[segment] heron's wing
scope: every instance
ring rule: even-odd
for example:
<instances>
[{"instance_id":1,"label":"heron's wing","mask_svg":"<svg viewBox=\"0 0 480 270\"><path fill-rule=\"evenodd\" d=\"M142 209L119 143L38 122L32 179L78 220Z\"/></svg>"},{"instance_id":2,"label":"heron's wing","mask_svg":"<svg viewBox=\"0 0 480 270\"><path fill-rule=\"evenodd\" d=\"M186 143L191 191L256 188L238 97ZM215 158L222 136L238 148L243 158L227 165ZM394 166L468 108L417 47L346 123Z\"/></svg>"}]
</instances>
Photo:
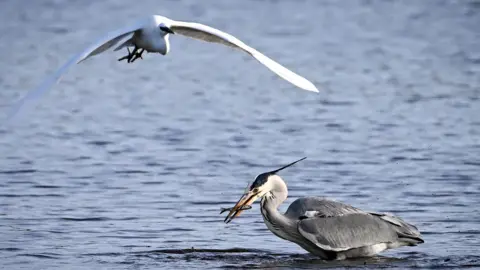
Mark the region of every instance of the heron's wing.
<instances>
[{"instance_id":1,"label":"heron's wing","mask_svg":"<svg viewBox=\"0 0 480 270\"><path fill-rule=\"evenodd\" d=\"M106 36L101 38L81 52L72 57L54 73L43 81L38 87L30 91L13 106L7 116L7 121L11 119L21 108L28 101L39 97L43 94L54 84L59 81L62 75L73 65L81 62L92 56L103 52L111 48L121 41L132 35L136 31L142 28L144 21L139 21L133 25L108 33Z\"/></svg>"},{"instance_id":2,"label":"heron's wing","mask_svg":"<svg viewBox=\"0 0 480 270\"><path fill-rule=\"evenodd\" d=\"M290 218L295 219L311 217L333 217L356 213L366 213L359 209L349 205L339 202L319 197L304 197L296 200L290 205L285 214L287 216Z\"/></svg>"},{"instance_id":3,"label":"heron's wing","mask_svg":"<svg viewBox=\"0 0 480 270\"><path fill-rule=\"evenodd\" d=\"M303 219L298 222L298 230L301 235L320 248L325 250L336 251L344 251L349 249L383 243L391 243L398 240L396 232L389 224L376 217L369 214L357 213L333 217L316 217Z\"/></svg>"},{"instance_id":4,"label":"heron's wing","mask_svg":"<svg viewBox=\"0 0 480 270\"><path fill-rule=\"evenodd\" d=\"M404 221L404 220L399 217L390 214L384 213L378 213L370 212L371 215L378 217L384 221L390 223L393 227L397 234L400 240L414 245L420 243L424 242L422 238L421 239L421 234L417 228L417 227Z\"/></svg>"},{"instance_id":5,"label":"heron's wing","mask_svg":"<svg viewBox=\"0 0 480 270\"><path fill-rule=\"evenodd\" d=\"M209 42L218 43L245 51L268 68L279 76L297 86L305 90L316 92L318 92L317 88L308 80L284 67L278 63L264 55L235 37L229 34L209 26L197 23L176 21L172 21L170 27L174 33Z\"/></svg>"}]
</instances>

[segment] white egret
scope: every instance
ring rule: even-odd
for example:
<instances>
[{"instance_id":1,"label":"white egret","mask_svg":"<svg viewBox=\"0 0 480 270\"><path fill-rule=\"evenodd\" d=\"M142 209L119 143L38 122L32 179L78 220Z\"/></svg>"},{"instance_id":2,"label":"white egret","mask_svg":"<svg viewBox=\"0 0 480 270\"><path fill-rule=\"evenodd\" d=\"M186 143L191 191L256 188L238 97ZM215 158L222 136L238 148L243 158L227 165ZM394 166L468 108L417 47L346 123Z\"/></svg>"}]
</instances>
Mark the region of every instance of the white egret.
<instances>
[{"instance_id":1,"label":"white egret","mask_svg":"<svg viewBox=\"0 0 480 270\"><path fill-rule=\"evenodd\" d=\"M9 114L9 118L15 115L25 102L38 97L55 84L70 67L116 46L115 51L127 47L129 53L118 61L125 60L130 63L141 57L144 51L151 53L159 53L166 56L170 49L169 38L170 34L177 34L209 42L218 43L238 49L247 53L253 57L279 76L300 88L310 91L318 92L317 88L309 81L286 68L249 46L232 35L206 25L190 22L175 21L163 16L153 15L138 21L129 26L109 33L92 44L80 53L75 55L55 72L54 74L46 79L35 89L30 92L24 97L14 106ZM129 47L133 47L133 51L130 51Z\"/></svg>"}]
</instances>

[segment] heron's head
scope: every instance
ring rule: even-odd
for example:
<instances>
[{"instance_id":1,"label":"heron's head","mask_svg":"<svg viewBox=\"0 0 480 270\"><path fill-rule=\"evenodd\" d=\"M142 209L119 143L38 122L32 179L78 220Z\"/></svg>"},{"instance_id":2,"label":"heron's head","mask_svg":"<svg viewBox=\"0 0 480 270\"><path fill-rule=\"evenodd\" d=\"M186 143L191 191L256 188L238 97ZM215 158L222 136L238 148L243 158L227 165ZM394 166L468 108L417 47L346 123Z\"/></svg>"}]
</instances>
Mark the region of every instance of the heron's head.
<instances>
[{"instance_id":1,"label":"heron's head","mask_svg":"<svg viewBox=\"0 0 480 270\"><path fill-rule=\"evenodd\" d=\"M249 209L252 204L259 198L265 196L276 187L279 179L283 183L281 179L276 173L284 169L293 165L302 160L306 159L306 157L295 161L278 169L260 174L256 177L252 184L250 185L235 206L231 209L224 222L228 223L236 217L240 215L244 210Z\"/></svg>"}]
</instances>

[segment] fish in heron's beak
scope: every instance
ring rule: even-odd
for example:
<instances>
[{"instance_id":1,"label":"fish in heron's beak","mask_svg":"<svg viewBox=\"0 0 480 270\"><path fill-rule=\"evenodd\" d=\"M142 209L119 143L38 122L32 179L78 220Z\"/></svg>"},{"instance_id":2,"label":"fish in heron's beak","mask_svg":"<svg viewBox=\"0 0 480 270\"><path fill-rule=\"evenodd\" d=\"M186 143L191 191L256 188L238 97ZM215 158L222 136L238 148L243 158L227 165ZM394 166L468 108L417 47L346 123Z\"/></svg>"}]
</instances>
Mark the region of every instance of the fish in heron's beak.
<instances>
[{"instance_id":1,"label":"fish in heron's beak","mask_svg":"<svg viewBox=\"0 0 480 270\"><path fill-rule=\"evenodd\" d=\"M230 208L222 209L221 213L230 210L229 214L227 216L223 222L228 223L238 216L245 210L251 209L251 205L258 197L259 192L255 193L251 191L248 191L248 192L244 194L236 204L234 207Z\"/></svg>"},{"instance_id":2,"label":"fish in heron's beak","mask_svg":"<svg viewBox=\"0 0 480 270\"><path fill-rule=\"evenodd\" d=\"M250 209L253 202L260 197L264 196L264 195L272 189L270 178L280 171L293 165L300 161L301 161L307 158L305 157L284 166L278 169L260 174L256 177L253 183L249 186L247 186L247 190L245 194L239 200L234 207L230 208L225 208L221 210L220 214L226 211L229 211L229 213L223 222L228 223L241 214L245 210Z\"/></svg>"}]
</instances>

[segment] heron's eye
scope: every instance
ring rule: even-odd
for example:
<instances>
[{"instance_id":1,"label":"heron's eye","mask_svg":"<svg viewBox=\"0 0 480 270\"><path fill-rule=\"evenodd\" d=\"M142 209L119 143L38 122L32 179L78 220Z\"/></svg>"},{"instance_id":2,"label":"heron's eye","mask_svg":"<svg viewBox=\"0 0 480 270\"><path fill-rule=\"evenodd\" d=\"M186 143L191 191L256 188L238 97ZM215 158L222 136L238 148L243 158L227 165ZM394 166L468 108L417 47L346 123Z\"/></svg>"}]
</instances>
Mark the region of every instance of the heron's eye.
<instances>
[{"instance_id":1,"label":"heron's eye","mask_svg":"<svg viewBox=\"0 0 480 270\"><path fill-rule=\"evenodd\" d=\"M254 188L253 191L255 193L257 193L258 192L258 188Z\"/></svg>"}]
</instances>

